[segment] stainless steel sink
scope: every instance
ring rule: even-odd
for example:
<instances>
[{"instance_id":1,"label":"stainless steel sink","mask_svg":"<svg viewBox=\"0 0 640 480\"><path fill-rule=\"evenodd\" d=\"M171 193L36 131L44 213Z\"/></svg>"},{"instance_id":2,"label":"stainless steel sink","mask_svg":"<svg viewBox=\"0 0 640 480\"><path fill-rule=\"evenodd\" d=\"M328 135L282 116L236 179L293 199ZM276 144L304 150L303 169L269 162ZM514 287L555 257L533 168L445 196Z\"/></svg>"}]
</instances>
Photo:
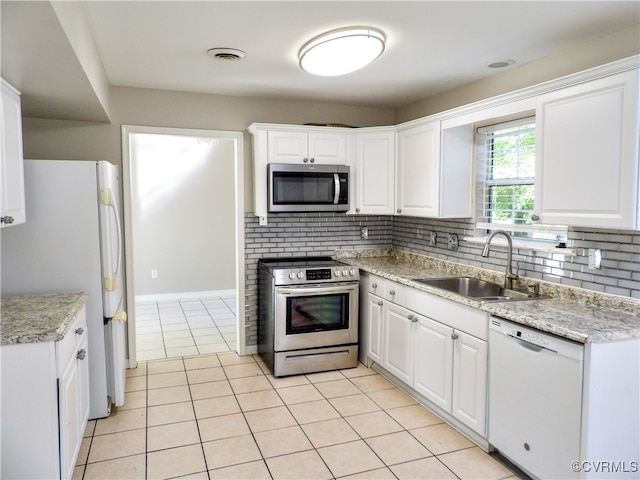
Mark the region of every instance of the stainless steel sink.
<instances>
[{"instance_id":1,"label":"stainless steel sink","mask_svg":"<svg viewBox=\"0 0 640 480\"><path fill-rule=\"evenodd\" d=\"M538 294L507 289L500 285L490 282L468 277L449 277L447 278L436 278L414 279L414 281L433 287L441 289L483 302L498 302L528 300L547 298Z\"/></svg>"}]
</instances>

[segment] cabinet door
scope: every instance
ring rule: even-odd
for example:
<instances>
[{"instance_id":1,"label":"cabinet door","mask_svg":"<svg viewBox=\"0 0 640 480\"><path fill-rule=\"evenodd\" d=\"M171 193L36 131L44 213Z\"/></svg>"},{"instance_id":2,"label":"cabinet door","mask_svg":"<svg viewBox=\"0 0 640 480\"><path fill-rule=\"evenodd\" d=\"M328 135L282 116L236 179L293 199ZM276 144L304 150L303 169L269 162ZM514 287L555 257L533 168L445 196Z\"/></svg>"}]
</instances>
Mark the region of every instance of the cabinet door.
<instances>
[{"instance_id":1,"label":"cabinet door","mask_svg":"<svg viewBox=\"0 0 640 480\"><path fill-rule=\"evenodd\" d=\"M59 419L60 451L61 478L71 478L77 455L77 450L81 444L82 434L79 430L79 417L78 413L80 409L80 382L78 364L78 358L73 358L69 362L58 381L59 389Z\"/></svg>"},{"instance_id":2,"label":"cabinet door","mask_svg":"<svg viewBox=\"0 0 640 480\"><path fill-rule=\"evenodd\" d=\"M384 303L382 299L374 295L368 294L367 311L368 309L368 357L372 360L380 364L382 364L383 313Z\"/></svg>"},{"instance_id":3,"label":"cabinet door","mask_svg":"<svg viewBox=\"0 0 640 480\"><path fill-rule=\"evenodd\" d=\"M439 216L440 167L440 123L435 121L430 123L398 132L398 148L396 194L396 203L397 213L410 216L435 217Z\"/></svg>"},{"instance_id":4,"label":"cabinet door","mask_svg":"<svg viewBox=\"0 0 640 480\"><path fill-rule=\"evenodd\" d=\"M413 381L414 343L413 335L414 329L414 319L417 320L417 316L408 310L392 303L385 302L383 329L384 333L383 342L383 356L382 363L383 367L402 381L411 386Z\"/></svg>"},{"instance_id":5,"label":"cabinet door","mask_svg":"<svg viewBox=\"0 0 640 480\"><path fill-rule=\"evenodd\" d=\"M307 162L309 158L308 151L308 136L306 132L292 131L279 131L269 130L267 134L267 160L271 163L302 163L306 158Z\"/></svg>"},{"instance_id":6,"label":"cabinet door","mask_svg":"<svg viewBox=\"0 0 640 480\"><path fill-rule=\"evenodd\" d=\"M2 96L2 123L0 131L1 139L1 161L2 175L0 189L0 216L4 220L0 223L2 227L21 224L26 221L25 199L24 188L23 153L21 111L20 95L2 80L1 90Z\"/></svg>"},{"instance_id":7,"label":"cabinet door","mask_svg":"<svg viewBox=\"0 0 640 480\"><path fill-rule=\"evenodd\" d=\"M88 333L85 326L85 330L82 338L79 344L79 353L83 350L86 352L84 358L78 357L78 423L79 435L80 441L84 435L90 412L90 400L88 346Z\"/></svg>"},{"instance_id":8,"label":"cabinet door","mask_svg":"<svg viewBox=\"0 0 640 480\"><path fill-rule=\"evenodd\" d=\"M612 228L636 228L638 209L638 69L553 92L539 97L536 114L537 134L536 211L543 223Z\"/></svg>"},{"instance_id":9,"label":"cabinet door","mask_svg":"<svg viewBox=\"0 0 640 480\"><path fill-rule=\"evenodd\" d=\"M389 215L394 213L395 171L395 131L361 134L356 135L356 158L354 175L355 179L355 212L359 214L380 214Z\"/></svg>"},{"instance_id":10,"label":"cabinet door","mask_svg":"<svg viewBox=\"0 0 640 480\"><path fill-rule=\"evenodd\" d=\"M417 327L416 338L416 356L414 380L414 389L438 406L447 412L451 412L452 398L453 352L452 328L427 318L420 317Z\"/></svg>"},{"instance_id":11,"label":"cabinet door","mask_svg":"<svg viewBox=\"0 0 640 480\"><path fill-rule=\"evenodd\" d=\"M347 160L346 153L346 134L337 133L309 132L308 137L308 149L309 161L313 163L326 164L334 164L345 165Z\"/></svg>"},{"instance_id":12,"label":"cabinet door","mask_svg":"<svg viewBox=\"0 0 640 480\"><path fill-rule=\"evenodd\" d=\"M455 330L457 337L453 343L453 382L452 415L481 435L486 437L486 429L487 365L487 342L483 341L465 333Z\"/></svg>"}]
</instances>

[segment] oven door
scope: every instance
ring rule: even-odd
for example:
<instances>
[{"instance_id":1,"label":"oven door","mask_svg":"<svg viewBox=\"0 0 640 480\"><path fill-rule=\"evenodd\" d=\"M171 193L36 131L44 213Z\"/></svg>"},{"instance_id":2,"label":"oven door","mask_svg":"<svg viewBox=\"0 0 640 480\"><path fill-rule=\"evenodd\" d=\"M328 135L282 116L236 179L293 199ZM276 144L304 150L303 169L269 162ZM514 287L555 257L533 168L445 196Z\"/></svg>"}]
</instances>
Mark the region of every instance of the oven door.
<instances>
[{"instance_id":1,"label":"oven door","mask_svg":"<svg viewBox=\"0 0 640 480\"><path fill-rule=\"evenodd\" d=\"M275 352L282 351L339 345L358 344L358 282L347 282L339 284L331 284L276 287L275 298Z\"/></svg>"}]
</instances>

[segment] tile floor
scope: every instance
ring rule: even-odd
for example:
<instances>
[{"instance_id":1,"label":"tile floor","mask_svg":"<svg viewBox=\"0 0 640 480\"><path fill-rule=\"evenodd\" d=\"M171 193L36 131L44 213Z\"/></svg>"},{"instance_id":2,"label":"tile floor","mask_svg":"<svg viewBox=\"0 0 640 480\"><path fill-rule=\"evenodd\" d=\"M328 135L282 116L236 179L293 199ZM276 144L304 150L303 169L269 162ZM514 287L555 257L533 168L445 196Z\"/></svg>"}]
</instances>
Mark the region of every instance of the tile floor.
<instances>
[{"instance_id":1,"label":"tile floor","mask_svg":"<svg viewBox=\"0 0 640 480\"><path fill-rule=\"evenodd\" d=\"M220 296L210 295L199 297L189 297L155 301L136 301L136 332L137 360L140 361L224 352L235 351L237 344L235 295Z\"/></svg>"},{"instance_id":2,"label":"tile floor","mask_svg":"<svg viewBox=\"0 0 640 480\"><path fill-rule=\"evenodd\" d=\"M458 433L372 370L361 365L353 369L280 378L271 376L259 358L229 353L144 362L128 373L125 404L107 418L91 421L87 429L74 474L75 479L148 479L171 478L209 479L313 479L358 478L403 479L418 478L458 479L475 478L492 479L515 478L513 472Z\"/></svg>"}]
</instances>

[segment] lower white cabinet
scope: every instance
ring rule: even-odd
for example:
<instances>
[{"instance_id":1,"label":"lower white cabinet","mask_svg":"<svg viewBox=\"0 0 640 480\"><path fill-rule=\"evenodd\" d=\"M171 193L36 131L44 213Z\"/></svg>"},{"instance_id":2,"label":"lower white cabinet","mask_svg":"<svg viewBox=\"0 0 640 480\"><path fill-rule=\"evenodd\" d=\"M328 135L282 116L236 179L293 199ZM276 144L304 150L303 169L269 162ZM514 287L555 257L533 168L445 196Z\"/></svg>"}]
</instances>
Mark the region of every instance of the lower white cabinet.
<instances>
[{"instance_id":1,"label":"lower white cabinet","mask_svg":"<svg viewBox=\"0 0 640 480\"><path fill-rule=\"evenodd\" d=\"M56 478L68 479L72 477L89 415L89 380L88 375L86 311L84 307L62 340L55 342L44 342L4 345L1 347L2 387L2 423L1 436L2 460L0 477L13 479Z\"/></svg>"},{"instance_id":2,"label":"lower white cabinet","mask_svg":"<svg viewBox=\"0 0 640 480\"><path fill-rule=\"evenodd\" d=\"M363 311L368 333L365 346L369 360L377 363L388 372L411 388L443 412L451 416L481 436L486 438L487 382L487 363L488 355L487 342L488 316L484 312L375 276L368 276L361 289L368 291L368 299Z\"/></svg>"}]
</instances>

